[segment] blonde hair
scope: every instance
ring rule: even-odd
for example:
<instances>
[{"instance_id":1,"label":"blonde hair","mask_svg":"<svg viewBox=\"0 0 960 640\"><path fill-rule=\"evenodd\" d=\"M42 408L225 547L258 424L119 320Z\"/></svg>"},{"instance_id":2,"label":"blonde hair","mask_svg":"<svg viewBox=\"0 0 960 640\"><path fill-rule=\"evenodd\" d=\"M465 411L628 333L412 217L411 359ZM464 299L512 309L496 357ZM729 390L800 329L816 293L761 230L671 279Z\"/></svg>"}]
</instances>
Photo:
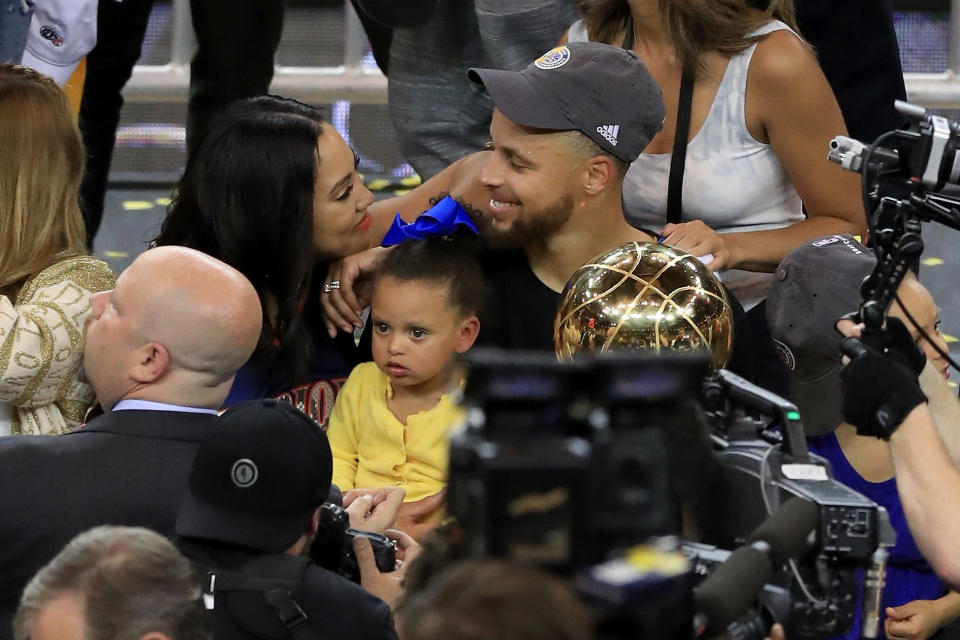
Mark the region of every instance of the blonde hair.
<instances>
[{"instance_id":1,"label":"blonde hair","mask_svg":"<svg viewBox=\"0 0 960 640\"><path fill-rule=\"evenodd\" d=\"M769 0L764 8L756 7L756 0L658 0L664 24L684 69L697 69L703 51L716 51L729 56L739 53L758 41L761 37L748 37L748 33L758 26L772 19L780 20L798 32L793 0ZM583 16L589 38L596 42L617 43L622 41L632 20L628 0L577 0L577 5Z\"/></svg>"},{"instance_id":2,"label":"blonde hair","mask_svg":"<svg viewBox=\"0 0 960 640\"><path fill-rule=\"evenodd\" d=\"M0 63L0 258L0 294L15 295L25 280L60 260L86 253L86 232L79 206L79 191L84 165L84 152L80 134L66 96L53 80L29 68Z\"/></svg>"}]
</instances>

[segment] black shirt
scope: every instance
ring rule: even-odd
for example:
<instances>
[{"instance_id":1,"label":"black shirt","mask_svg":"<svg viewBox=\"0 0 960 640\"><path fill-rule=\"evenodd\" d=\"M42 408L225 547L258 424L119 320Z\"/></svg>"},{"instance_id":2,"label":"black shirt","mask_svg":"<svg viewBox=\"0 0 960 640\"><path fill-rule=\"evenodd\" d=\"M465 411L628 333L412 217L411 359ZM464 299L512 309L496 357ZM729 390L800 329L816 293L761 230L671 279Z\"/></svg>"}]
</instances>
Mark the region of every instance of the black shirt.
<instances>
[{"instance_id":1,"label":"black shirt","mask_svg":"<svg viewBox=\"0 0 960 640\"><path fill-rule=\"evenodd\" d=\"M487 288L485 304L480 318L481 327L477 345L510 349L541 350L554 351L554 321L563 296L546 286L534 273L523 249L506 251L487 251L480 258ZM728 369L753 381L753 352L750 341L745 338L746 316L738 300L727 289L727 294L733 314L734 344Z\"/></svg>"},{"instance_id":2,"label":"black shirt","mask_svg":"<svg viewBox=\"0 0 960 640\"><path fill-rule=\"evenodd\" d=\"M389 606L360 586L328 570L311 563L306 568L303 575L301 607L308 618L309 627L318 640L347 638L359 640L397 640L396 631ZM254 591L239 594L242 615L250 617L238 626L231 617L218 614L215 620L213 640L240 640L256 638L281 638L289 637L262 596ZM222 543L192 538L181 538L176 541L181 551L196 564L198 574L202 576L212 569L233 571L242 569L246 563L263 554L259 551ZM220 604L227 607L225 599Z\"/></svg>"},{"instance_id":3,"label":"black shirt","mask_svg":"<svg viewBox=\"0 0 960 640\"><path fill-rule=\"evenodd\" d=\"M481 256L480 260L487 288L485 304L481 314L481 327L477 345L482 346L531 350L554 350L553 335L553 325L562 296L548 287L537 277L530 267L525 252L521 249L507 251L488 251Z\"/></svg>"}]
</instances>

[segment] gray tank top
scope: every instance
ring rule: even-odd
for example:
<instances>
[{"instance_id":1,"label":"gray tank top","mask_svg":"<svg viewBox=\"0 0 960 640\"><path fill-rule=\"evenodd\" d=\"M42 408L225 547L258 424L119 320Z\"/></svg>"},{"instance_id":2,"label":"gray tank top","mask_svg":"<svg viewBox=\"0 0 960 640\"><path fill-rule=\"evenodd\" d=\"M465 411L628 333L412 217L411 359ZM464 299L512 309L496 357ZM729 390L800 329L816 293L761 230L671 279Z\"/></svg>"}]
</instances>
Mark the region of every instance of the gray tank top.
<instances>
[{"instance_id":1,"label":"gray tank top","mask_svg":"<svg viewBox=\"0 0 960 640\"><path fill-rule=\"evenodd\" d=\"M745 93L749 66L756 44L730 59L705 121L687 147L683 186L683 221L701 219L719 233L774 229L789 226L804 219L800 198L771 146L754 139L747 129L744 111ZM631 166L626 175L623 190L624 209L629 223L636 227L658 230L666 223L667 191L671 154L653 154L643 153ZM764 300L773 274L728 269L719 275L747 310ZM750 35L763 35L789 27L780 21L771 21L752 31ZM570 27L569 41L587 41L587 33L581 20Z\"/></svg>"}]
</instances>

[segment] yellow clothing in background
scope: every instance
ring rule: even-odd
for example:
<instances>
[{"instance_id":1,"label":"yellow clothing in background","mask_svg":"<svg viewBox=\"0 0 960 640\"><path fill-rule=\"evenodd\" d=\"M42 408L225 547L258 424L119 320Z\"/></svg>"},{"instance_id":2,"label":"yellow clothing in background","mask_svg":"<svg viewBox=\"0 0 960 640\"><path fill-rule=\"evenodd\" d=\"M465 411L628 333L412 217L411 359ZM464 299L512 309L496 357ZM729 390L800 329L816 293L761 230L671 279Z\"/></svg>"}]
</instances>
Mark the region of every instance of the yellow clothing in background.
<instances>
[{"instance_id":1,"label":"yellow clothing in background","mask_svg":"<svg viewBox=\"0 0 960 640\"><path fill-rule=\"evenodd\" d=\"M393 392L388 378L372 361L356 366L338 396L331 415L327 433L333 455L333 482L343 491L355 488L376 488L384 486L401 486L406 489L406 502L420 500L437 493L447 485L449 433L462 422L465 413L447 393L434 408L409 416L405 425L398 420L387 406L387 396Z\"/></svg>"}]
</instances>

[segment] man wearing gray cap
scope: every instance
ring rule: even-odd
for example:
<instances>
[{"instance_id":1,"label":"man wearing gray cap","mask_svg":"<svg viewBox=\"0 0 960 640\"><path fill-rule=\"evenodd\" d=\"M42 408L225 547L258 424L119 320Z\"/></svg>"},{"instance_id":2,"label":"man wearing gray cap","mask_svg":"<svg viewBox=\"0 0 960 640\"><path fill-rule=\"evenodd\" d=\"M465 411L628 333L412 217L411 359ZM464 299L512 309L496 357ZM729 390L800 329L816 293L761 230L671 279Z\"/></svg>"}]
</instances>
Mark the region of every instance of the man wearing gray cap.
<instances>
[{"instance_id":1,"label":"man wearing gray cap","mask_svg":"<svg viewBox=\"0 0 960 640\"><path fill-rule=\"evenodd\" d=\"M490 251L483 260L490 293L482 320L481 343L510 348L553 350L553 323L563 287L576 269L593 257L630 241L655 242L656 236L629 226L624 217L621 201L622 181L626 170L662 126L665 114L661 93L642 61L630 51L599 43L579 42L553 48L520 72L485 69L470 69L470 79L485 86L495 103L487 151L468 155L404 197L377 202L368 209L375 219L372 236L380 238L396 213L409 222L444 195L452 195L474 218ZM331 266L322 302L329 330L352 330L367 300L358 299L353 284L375 266L383 249L374 249ZM738 341L730 368L744 373L746 341Z\"/></svg>"},{"instance_id":2,"label":"man wearing gray cap","mask_svg":"<svg viewBox=\"0 0 960 640\"><path fill-rule=\"evenodd\" d=\"M553 349L553 319L559 303L559 294L572 274L592 257L631 240L652 241L656 237L628 226L621 207L622 180L627 168L662 126L664 111L660 90L638 58L623 49L592 43L576 43L554 48L520 72L472 68L469 78L485 86L496 104L490 128L492 144L476 176L488 201L475 208L480 232L491 250L483 266L493 292L483 316L482 342L517 348Z\"/></svg>"}]
</instances>

